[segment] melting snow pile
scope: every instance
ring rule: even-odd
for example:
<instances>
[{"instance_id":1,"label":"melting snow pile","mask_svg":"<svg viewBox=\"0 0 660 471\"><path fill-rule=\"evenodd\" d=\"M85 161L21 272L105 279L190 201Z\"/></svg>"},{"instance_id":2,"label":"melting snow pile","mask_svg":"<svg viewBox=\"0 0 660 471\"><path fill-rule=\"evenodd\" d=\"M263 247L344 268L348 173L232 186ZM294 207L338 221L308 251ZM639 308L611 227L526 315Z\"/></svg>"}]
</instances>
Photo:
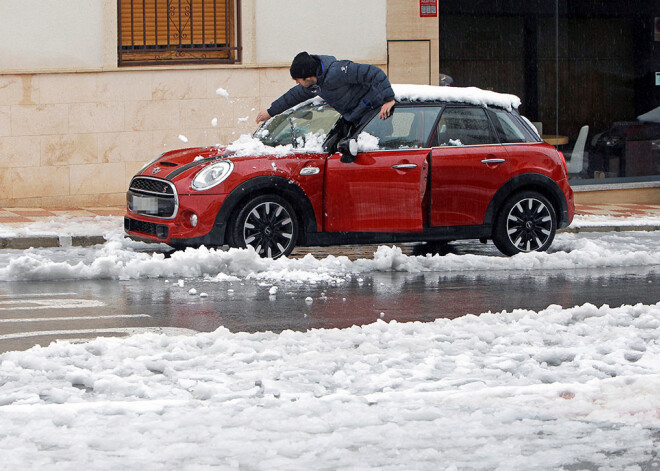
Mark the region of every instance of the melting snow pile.
<instances>
[{"instance_id":1,"label":"melting snow pile","mask_svg":"<svg viewBox=\"0 0 660 471\"><path fill-rule=\"evenodd\" d=\"M549 308L538 313L523 310L423 323L383 322L341 330L245 334L232 334L223 327L212 333L181 336L142 334L123 339L100 338L84 344L56 343L46 347L0 355L0 454L7 469L22 469L28 462L40 469L83 469L94 463L104 469L267 469L307 470L312 469L528 469L620 469L658 466L660 392L660 304L651 306Z\"/></svg>"},{"instance_id":2,"label":"melting snow pile","mask_svg":"<svg viewBox=\"0 0 660 471\"><path fill-rule=\"evenodd\" d=\"M118 231L105 235L109 240L105 244L86 248L73 247L66 249L33 249L22 251L3 251L0 255L0 281L78 279L117 279L205 277L209 279L231 277L302 282L341 282L354 275L372 272L395 271L413 273L427 272L458 273L469 271L534 270L570 270L592 268L630 266L651 266L660 264L660 240L654 232L636 232L581 234L558 233L550 253L529 253L507 258L494 251L490 254L458 254L416 256L404 254L399 247L380 246L372 258L352 260L344 256L319 258L309 255L299 259L285 258L274 260L260 258L252 248L221 250L202 248L176 252L168 257L162 252L153 253L154 247L127 239Z\"/></svg>"}]
</instances>

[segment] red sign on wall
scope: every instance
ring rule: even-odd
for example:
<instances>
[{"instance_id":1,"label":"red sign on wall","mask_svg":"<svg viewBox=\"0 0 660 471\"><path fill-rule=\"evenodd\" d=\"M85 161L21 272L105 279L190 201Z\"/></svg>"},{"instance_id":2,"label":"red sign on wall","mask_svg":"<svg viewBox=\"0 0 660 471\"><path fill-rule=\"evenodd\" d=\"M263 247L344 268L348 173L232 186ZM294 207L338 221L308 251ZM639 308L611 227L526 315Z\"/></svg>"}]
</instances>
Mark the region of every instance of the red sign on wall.
<instances>
[{"instance_id":1,"label":"red sign on wall","mask_svg":"<svg viewBox=\"0 0 660 471\"><path fill-rule=\"evenodd\" d=\"M437 17L437 0L420 0L420 17Z\"/></svg>"}]
</instances>

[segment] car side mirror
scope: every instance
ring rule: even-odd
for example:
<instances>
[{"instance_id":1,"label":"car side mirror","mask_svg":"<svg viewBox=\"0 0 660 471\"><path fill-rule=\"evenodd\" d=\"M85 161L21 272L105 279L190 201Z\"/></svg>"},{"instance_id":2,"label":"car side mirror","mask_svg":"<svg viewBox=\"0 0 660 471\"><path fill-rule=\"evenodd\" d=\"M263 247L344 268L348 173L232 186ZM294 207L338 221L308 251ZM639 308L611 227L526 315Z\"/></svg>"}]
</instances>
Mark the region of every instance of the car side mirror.
<instances>
[{"instance_id":1,"label":"car side mirror","mask_svg":"<svg viewBox=\"0 0 660 471\"><path fill-rule=\"evenodd\" d=\"M344 157L352 159L356 159L358 152L358 145L356 139L350 139L346 138L341 140L338 144L338 150L342 155Z\"/></svg>"}]
</instances>

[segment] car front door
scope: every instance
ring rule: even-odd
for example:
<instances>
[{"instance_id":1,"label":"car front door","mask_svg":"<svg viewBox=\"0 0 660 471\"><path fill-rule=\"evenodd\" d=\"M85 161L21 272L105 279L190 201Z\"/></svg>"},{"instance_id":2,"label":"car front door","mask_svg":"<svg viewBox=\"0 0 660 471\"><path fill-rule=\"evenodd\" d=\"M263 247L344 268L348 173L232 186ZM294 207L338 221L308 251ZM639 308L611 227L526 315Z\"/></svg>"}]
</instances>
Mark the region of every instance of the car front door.
<instances>
[{"instance_id":1,"label":"car front door","mask_svg":"<svg viewBox=\"0 0 660 471\"><path fill-rule=\"evenodd\" d=\"M447 106L443 112L437 127L437 133L434 137L434 148L432 152L432 181L430 219L432 227L483 224L486 211L491 200L497 191L510 177L508 155L504 146L500 144L484 109L478 107L462 106Z\"/></svg>"},{"instance_id":2,"label":"car front door","mask_svg":"<svg viewBox=\"0 0 660 471\"><path fill-rule=\"evenodd\" d=\"M336 232L422 232L424 223L424 211L423 204L427 187L430 148L427 143L434 128L440 108L425 106L402 106L395 108L391 117L383 121L377 116L365 126L358 138L359 152L353 163L341 163L339 154L330 155L326 162L324 210L324 231Z\"/></svg>"}]
</instances>

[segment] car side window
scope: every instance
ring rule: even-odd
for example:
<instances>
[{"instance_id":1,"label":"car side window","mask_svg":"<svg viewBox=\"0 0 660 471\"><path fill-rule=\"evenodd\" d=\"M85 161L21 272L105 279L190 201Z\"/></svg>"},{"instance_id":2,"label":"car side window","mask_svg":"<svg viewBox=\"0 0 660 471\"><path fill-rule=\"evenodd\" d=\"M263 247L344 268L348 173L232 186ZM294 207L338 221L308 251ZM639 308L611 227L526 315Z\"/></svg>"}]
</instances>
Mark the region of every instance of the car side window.
<instances>
[{"instance_id":1,"label":"car side window","mask_svg":"<svg viewBox=\"0 0 660 471\"><path fill-rule=\"evenodd\" d=\"M502 143L517 143L534 141L531 138L530 133L523 127L518 118L505 110L490 107L489 112Z\"/></svg>"},{"instance_id":2,"label":"car side window","mask_svg":"<svg viewBox=\"0 0 660 471\"><path fill-rule=\"evenodd\" d=\"M429 106L403 106L399 105L394 108L391 116L384 121L377 115L366 125L361 134L366 133L378 140L377 147L371 150L383 149L422 148L428 146L429 138L434 128L441 107Z\"/></svg>"},{"instance_id":3,"label":"car side window","mask_svg":"<svg viewBox=\"0 0 660 471\"><path fill-rule=\"evenodd\" d=\"M483 108L469 107L451 107L449 106L445 108L438 124L436 136L434 138L434 144L441 146L455 146L492 144L499 143Z\"/></svg>"}]
</instances>

